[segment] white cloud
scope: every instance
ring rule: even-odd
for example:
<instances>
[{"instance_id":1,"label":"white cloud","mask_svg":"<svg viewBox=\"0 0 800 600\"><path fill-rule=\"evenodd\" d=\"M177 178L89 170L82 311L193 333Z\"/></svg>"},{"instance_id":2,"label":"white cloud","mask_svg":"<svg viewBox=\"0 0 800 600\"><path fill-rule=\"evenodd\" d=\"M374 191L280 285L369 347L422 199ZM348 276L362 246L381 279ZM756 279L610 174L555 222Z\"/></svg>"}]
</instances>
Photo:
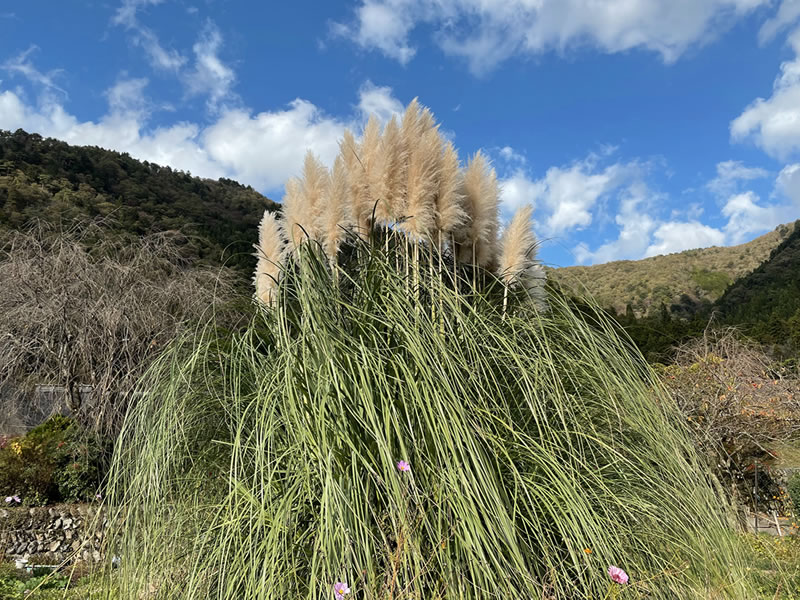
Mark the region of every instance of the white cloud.
<instances>
[{"instance_id":1,"label":"white cloud","mask_svg":"<svg viewBox=\"0 0 800 600\"><path fill-rule=\"evenodd\" d=\"M535 210L537 200L540 198L545 190L545 184L541 181L531 181L522 169L516 171L508 177L500 180L501 194L501 205L504 213L511 214L526 204L531 204Z\"/></svg>"},{"instance_id":2,"label":"white cloud","mask_svg":"<svg viewBox=\"0 0 800 600\"><path fill-rule=\"evenodd\" d=\"M398 99L393 96L392 88L385 86L376 86L370 81L366 81L361 87L359 91L359 101L358 108L364 120L368 119L370 115L375 115L379 121L383 124L387 123L393 116L401 117L404 111L404 106Z\"/></svg>"},{"instance_id":3,"label":"white cloud","mask_svg":"<svg viewBox=\"0 0 800 600\"><path fill-rule=\"evenodd\" d=\"M356 19L357 25L353 27L338 23L333 25L333 34L348 37L364 48L375 48L402 64L407 64L417 51L409 46L408 35L415 25L415 15L410 11L419 10L419 6L412 6L420 2L404 0L363 0L361 4L356 10Z\"/></svg>"},{"instance_id":4,"label":"white cloud","mask_svg":"<svg viewBox=\"0 0 800 600\"><path fill-rule=\"evenodd\" d=\"M244 110L232 110L222 115L220 119L206 130L202 137L204 147L215 161L234 174L236 179L264 189L274 189L280 187L290 175L296 174L299 170L306 152L309 148L325 163L330 165L338 152L338 142L350 122L325 115L320 109L306 100L296 99L286 109L254 114Z\"/></svg>"},{"instance_id":5,"label":"white cloud","mask_svg":"<svg viewBox=\"0 0 800 600\"><path fill-rule=\"evenodd\" d=\"M778 176L776 184L777 191L792 202L798 211L798 217L800 217L800 164L793 164L784 167Z\"/></svg>"},{"instance_id":6,"label":"white cloud","mask_svg":"<svg viewBox=\"0 0 800 600\"><path fill-rule=\"evenodd\" d=\"M106 92L109 107L107 113L97 121L80 121L57 102L46 100L36 105L28 104L12 90L0 91L0 128L11 130L21 128L76 144L93 145L130 153L134 157L211 178L229 177L266 191L278 191L287 178L300 172L305 152L310 149L329 165L338 151L338 143L346 126L354 128L362 122L361 110L375 100L374 91L379 89L385 105L400 104L391 94L391 89L364 85L360 91L357 113L341 118L329 115L307 100L296 99L284 107L257 113L241 108L223 110L210 124L182 122L169 126L152 128L149 124L151 106L144 93L147 81L143 79L123 79Z\"/></svg>"},{"instance_id":7,"label":"white cloud","mask_svg":"<svg viewBox=\"0 0 800 600\"><path fill-rule=\"evenodd\" d=\"M595 0L360 0L352 23L333 25L334 34L347 37L363 48L375 49L405 65L417 52L410 38L414 29L423 23L435 28L434 38L445 53L466 59L474 72L483 73L513 55L539 54L550 50L563 51L579 46L591 46L610 54L638 48L658 52L666 63L674 61L689 48L707 42L737 19L760 6L768 5L771 0L610 0L599 2Z\"/></svg>"},{"instance_id":8,"label":"white cloud","mask_svg":"<svg viewBox=\"0 0 800 600\"><path fill-rule=\"evenodd\" d=\"M724 244L726 239L724 232L696 221L678 222L673 222L662 223L654 232L653 236L655 240L645 251L645 257L680 252L686 250Z\"/></svg>"},{"instance_id":9,"label":"white cloud","mask_svg":"<svg viewBox=\"0 0 800 600\"><path fill-rule=\"evenodd\" d=\"M705 186L718 196L725 196L733 193L736 189L740 181L748 181L763 178L768 176L769 172L762 168L756 167L747 167L741 161L729 160L717 164L716 169L718 175Z\"/></svg>"},{"instance_id":10,"label":"white cloud","mask_svg":"<svg viewBox=\"0 0 800 600\"><path fill-rule=\"evenodd\" d=\"M199 38L193 46L193 51L195 58L193 69L184 76L190 95L208 94L208 107L213 111L218 110L220 102L233 97L231 89L236 79L234 71L221 60L218 54L223 44L222 36L214 23L208 20Z\"/></svg>"},{"instance_id":11,"label":"white cloud","mask_svg":"<svg viewBox=\"0 0 800 600\"><path fill-rule=\"evenodd\" d=\"M746 108L742 114L730 123L731 138L735 141L752 139L754 143L770 155L783 160L800 150L800 28L791 33L789 41L795 52L795 59L781 64L781 73L774 82L772 96L766 99L758 98Z\"/></svg>"},{"instance_id":12,"label":"white cloud","mask_svg":"<svg viewBox=\"0 0 800 600\"><path fill-rule=\"evenodd\" d=\"M499 149L498 153L501 159L508 163L516 163L520 165L524 165L527 162L526 157L509 146L505 146Z\"/></svg>"},{"instance_id":13,"label":"white cloud","mask_svg":"<svg viewBox=\"0 0 800 600\"><path fill-rule=\"evenodd\" d=\"M722 210L722 215L729 219L725 229L727 244L737 244L745 242L756 234L773 229L778 225L791 220L791 211L790 207L778 205L769 205L763 206L759 204L759 198L753 191L737 194L729 198Z\"/></svg>"},{"instance_id":14,"label":"white cloud","mask_svg":"<svg viewBox=\"0 0 800 600\"><path fill-rule=\"evenodd\" d=\"M599 263L623 259L640 259L647 249L650 242L650 236L657 223L648 213L648 205L653 195L645 183L640 181L631 184L625 193L620 203L620 209L615 219L616 223L619 227L619 234L616 240L610 241L603 244L594 251L590 251L586 244L579 244L574 251L578 263Z\"/></svg>"},{"instance_id":15,"label":"white cloud","mask_svg":"<svg viewBox=\"0 0 800 600\"><path fill-rule=\"evenodd\" d=\"M800 0L783 0L776 15L772 18L766 21L759 30L759 42L762 44L766 43L775 37L781 31L789 27L800 18Z\"/></svg>"},{"instance_id":16,"label":"white cloud","mask_svg":"<svg viewBox=\"0 0 800 600\"><path fill-rule=\"evenodd\" d=\"M599 170L596 156L591 155L586 159L575 163L567 167L550 167L544 177L528 187L528 191L536 191L537 195L532 200L539 203L548 214L544 223L549 232L557 234L571 229L587 227L593 220L593 211L598 203L640 175L642 168L636 163L616 163ZM516 186L521 187L519 180Z\"/></svg>"}]
</instances>

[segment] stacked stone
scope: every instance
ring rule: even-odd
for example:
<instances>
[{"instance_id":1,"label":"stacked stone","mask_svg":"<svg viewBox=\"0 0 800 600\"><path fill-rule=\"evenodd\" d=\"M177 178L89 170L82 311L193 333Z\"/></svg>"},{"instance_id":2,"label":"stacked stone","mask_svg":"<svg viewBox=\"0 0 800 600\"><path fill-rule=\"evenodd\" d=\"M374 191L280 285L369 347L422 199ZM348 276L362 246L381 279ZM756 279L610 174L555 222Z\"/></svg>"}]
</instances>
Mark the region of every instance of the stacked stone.
<instances>
[{"instance_id":1,"label":"stacked stone","mask_svg":"<svg viewBox=\"0 0 800 600\"><path fill-rule=\"evenodd\" d=\"M30 564L59 564L65 561L99 562L103 560L103 548L104 534L107 518L100 508L90 505L59 505L54 507L20 508L8 508L0 510L0 549L5 555L6 560L27 558Z\"/></svg>"}]
</instances>

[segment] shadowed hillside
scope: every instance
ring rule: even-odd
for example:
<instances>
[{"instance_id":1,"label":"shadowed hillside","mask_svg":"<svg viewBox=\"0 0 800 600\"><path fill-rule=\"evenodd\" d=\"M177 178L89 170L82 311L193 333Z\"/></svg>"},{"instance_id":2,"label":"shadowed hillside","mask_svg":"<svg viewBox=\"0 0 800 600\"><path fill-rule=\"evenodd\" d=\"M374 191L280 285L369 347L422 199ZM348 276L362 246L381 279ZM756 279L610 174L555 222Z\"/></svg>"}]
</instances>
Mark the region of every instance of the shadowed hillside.
<instances>
[{"instance_id":1,"label":"shadowed hillside","mask_svg":"<svg viewBox=\"0 0 800 600\"><path fill-rule=\"evenodd\" d=\"M279 206L254 190L229 179L210 180L145 161L138 161L128 155L95 147L81 147L18 130L13 133L0 130L0 231L20 228L37 219L67 226L75 222L105 217L110 219L111 229L124 237L177 229L193 239L193 252L207 263L226 264L251 272L256 262L252 255L253 233L265 209L276 210Z\"/></svg>"},{"instance_id":2,"label":"shadowed hillside","mask_svg":"<svg viewBox=\"0 0 800 600\"><path fill-rule=\"evenodd\" d=\"M779 226L774 230L747 243L736 246L697 249L635 261L617 261L598 265L569 267L549 270L547 276L575 291L588 290L601 306L614 308L619 314L625 313L629 304L637 317L651 315L659 311L662 304L671 307L671 312L679 316L690 316L719 299L730 284L754 270L770 256L771 251L790 235L794 228L793 224Z\"/></svg>"},{"instance_id":3,"label":"shadowed hillside","mask_svg":"<svg viewBox=\"0 0 800 600\"><path fill-rule=\"evenodd\" d=\"M800 343L800 227L796 227L791 235L770 253L770 259L728 288L714 307L723 322L736 325L765 342L783 344L790 338L796 338Z\"/></svg>"}]
</instances>

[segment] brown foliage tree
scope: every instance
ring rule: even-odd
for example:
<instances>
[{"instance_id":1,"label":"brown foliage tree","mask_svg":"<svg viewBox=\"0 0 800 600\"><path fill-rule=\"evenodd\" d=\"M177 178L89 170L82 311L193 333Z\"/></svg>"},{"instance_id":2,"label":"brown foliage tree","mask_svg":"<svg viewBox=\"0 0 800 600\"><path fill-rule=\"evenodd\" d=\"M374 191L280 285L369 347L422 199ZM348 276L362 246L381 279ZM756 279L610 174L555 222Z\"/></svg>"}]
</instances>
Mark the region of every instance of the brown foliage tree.
<instances>
[{"instance_id":1,"label":"brown foliage tree","mask_svg":"<svg viewBox=\"0 0 800 600\"><path fill-rule=\"evenodd\" d=\"M678 350L675 364L663 370L665 383L673 394L700 451L736 500L749 505L753 499L754 470L758 466L766 476L776 456L776 448L800 438L800 379L772 366L770 360L758 346L743 340L735 329L707 331L705 337L694 340ZM767 475L760 487L771 481Z\"/></svg>"}]
</instances>

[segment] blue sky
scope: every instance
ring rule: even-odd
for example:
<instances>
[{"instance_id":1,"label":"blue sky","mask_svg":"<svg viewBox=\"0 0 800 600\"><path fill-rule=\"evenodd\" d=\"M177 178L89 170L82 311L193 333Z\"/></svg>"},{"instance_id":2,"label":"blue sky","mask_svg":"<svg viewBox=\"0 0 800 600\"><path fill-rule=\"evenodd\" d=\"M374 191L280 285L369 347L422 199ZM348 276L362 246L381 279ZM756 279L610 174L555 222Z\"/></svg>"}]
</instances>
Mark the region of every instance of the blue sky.
<instances>
[{"instance_id":1,"label":"blue sky","mask_svg":"<svg viewBox=\"0 0 800 600\"><path fill-rule=\"evenodd\" d=\"M416 96L432 110L465 159L481 148L491 157L503 185L503 217L527 202L534 205L535 230L543 242L539 257L558 266L639 258L691 248L742 243L800 215L800 0L381 0L261 2L226 0L109 0L104 2L2 1L0 5L0 129L33 131L79 144L99 145L206 177L231 177L280 200L285 179L298 173L307 148L330 164L344 127L358 131L371 112L386 120Z\"/></svg>"}]
</instances>

